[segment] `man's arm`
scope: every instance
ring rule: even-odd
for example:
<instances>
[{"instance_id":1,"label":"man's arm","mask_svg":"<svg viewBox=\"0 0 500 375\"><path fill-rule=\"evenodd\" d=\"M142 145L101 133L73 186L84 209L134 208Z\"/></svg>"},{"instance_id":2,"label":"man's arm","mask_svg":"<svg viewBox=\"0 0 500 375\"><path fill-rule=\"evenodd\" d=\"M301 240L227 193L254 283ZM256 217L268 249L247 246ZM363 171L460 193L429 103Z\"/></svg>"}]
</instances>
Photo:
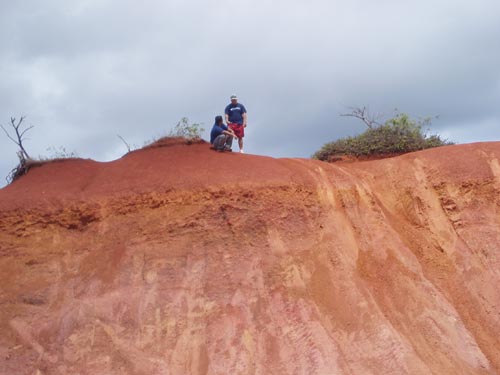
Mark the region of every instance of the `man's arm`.
<instances>
[{"instance_id":1,"label":"man's arm","mask_svg":"<svg viewBox=\"0 0 500 375\"><path fill-rule=\"evenodd\" d=\"M243 126L246 127L247 125L247 114L246 112L242 114L243 120Z\"/></svg>"},{"instance_id":2,"label":"man's arm","mask_svg":"<svg viewBox=\"0 0 500 375\"><path fill-rule=\"evenodd\" d=\"M234 134L233 130L229 129L231 130L225 130L224 129L223 134L229 135L235 137L236 137L235 132Z\"/></svg>"},{"instance_id":3,"label":"man's arm","mask_svg":"<svg viewBox=\"0 0 500 375\"><path fill-rule=\"evenodd\" d=\"M225 116L226 124L229 124L229 105L225 107L224 112Z\"/></svg>"}]
</instances>

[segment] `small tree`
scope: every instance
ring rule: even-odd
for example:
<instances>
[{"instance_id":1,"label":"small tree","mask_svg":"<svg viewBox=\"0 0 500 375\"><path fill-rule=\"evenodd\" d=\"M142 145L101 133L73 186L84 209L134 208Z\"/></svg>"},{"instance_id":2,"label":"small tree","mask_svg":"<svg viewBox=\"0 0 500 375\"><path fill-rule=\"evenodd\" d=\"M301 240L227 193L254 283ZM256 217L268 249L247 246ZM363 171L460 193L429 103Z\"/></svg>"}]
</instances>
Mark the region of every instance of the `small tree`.
<instances>
[{"instance_id":1,"label":"small tree","mask_svg":"<svg viewBox=\"0 0 500 375\"><path fill-rule=\"evenodd\" d=\"M205 129L201 125L203 124L195 123L190 123L188 117L183 117L176 125L173 130L170 131L169 136L172 137L183 137L190 140L197 139L201 139L201 134Z\"/></svg>"},{"instance_id":2,"label":"small tree","mask_svg":"<svg viewBox=\"0 0 500 375\"><path fill-rule=\"evenodd\" d=\"M22 129L23 122L26 116L21 116L16 125L16 118L11 117L11 125L15 133L15 137L11 136L9 132L5 129L3 125L0 124L0 126L8 138L12 141L19 147L24 159L30 159L29 155L24 147L23 143L25 134L35 126L31 125L24 129Z\"/></svg>"},{"instance_id":3,"label":"small tree","mask_svg":"<svg viewBox=\"0 0 500 375\"><path fill-rule=\"evenodd\" d=\"M14 131L14 135L11 135L4 126L0 124L0 126L8 138L17 145L19 149L16 153L19 159L19 163L9 174L6 178L7 182L10 183L19 177L27 172L28 168L26 167L27 161L31 159L22 142L26 140L25 134L35 126L31 125L23 129L25 116L21 116L16 124L16 118L11 117L11 125Z\"/></svg>"}]
</instances>

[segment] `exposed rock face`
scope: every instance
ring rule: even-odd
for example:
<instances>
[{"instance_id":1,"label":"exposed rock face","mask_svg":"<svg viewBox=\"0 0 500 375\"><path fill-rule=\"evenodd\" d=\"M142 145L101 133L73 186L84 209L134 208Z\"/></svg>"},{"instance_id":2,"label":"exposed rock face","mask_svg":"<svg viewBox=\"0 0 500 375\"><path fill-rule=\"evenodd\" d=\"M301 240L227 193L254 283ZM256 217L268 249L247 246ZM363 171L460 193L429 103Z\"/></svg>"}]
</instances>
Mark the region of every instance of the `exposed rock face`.
<instances>
[{"instance_id":1,"label":"exposed rock face","mask_svg":"<svg viewBox=\"0 0 500 375\"><path fill-rule=\"evenodd\" d=\"M0 374L370 374L500 374L500 142L439 148L385 160L336 165L309 160L270 158L213 152L205 145L180 145L134 152L115 162L103 163L81 160L52 163L36 169L0 192Z\"/></svg>"}]
</instances>

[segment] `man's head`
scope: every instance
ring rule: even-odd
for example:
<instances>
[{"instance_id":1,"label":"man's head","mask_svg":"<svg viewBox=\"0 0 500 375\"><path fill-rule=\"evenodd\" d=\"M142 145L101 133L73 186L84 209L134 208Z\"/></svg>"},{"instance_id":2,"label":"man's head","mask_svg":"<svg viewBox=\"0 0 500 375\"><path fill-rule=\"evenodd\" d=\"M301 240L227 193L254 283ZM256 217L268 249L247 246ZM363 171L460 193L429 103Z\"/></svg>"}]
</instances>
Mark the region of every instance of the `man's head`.
<instances>
[{"instance_id":1,"label":"man's head","mask_svg":"<svg viewBox=\"0 0 500 375\"><path fill-rule=\"evenodd\" d=\"M238 100L237 96L235 95L231 95L230 99L232 104L237 104Z\"/></svg>"},{"instance_id":2,"label":"man's head","mask_svg":"<svg viewBox=\"0 0 500 375\"><path fill-rule=\"evenodd\" d=\"M215 124L219 125L219 126L223 124L223 120L222 116L216 116L215 119Z\"/></svg>"}]
</instances>

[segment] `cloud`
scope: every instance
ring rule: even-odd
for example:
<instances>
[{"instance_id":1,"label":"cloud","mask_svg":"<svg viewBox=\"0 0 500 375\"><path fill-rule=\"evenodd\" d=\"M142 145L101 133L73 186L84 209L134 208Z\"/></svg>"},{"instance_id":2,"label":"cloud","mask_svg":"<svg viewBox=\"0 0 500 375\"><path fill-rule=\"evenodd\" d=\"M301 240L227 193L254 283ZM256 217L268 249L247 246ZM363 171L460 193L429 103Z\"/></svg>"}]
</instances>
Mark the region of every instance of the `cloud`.
<instances>
[{"instance_id":1,"label":"cloud","mask_svg":"<svg viewBox=\"0 0 500 375\"><path fill-rule=\"evenodd\" d=\"M27 120L36 126L28 145L35 155L46 153L46 148L62 146L82 156L102 160L118 157L125 149L117 134L138 145L155 136L164 134L183 116L211 127L214 115L221 114L230 94L237 93L250 112L246 152L278 156L309 156L329 140L363 131L363 124L337 115L350 105L369 105L372 110L390 115L395 107L414 116L440 115L431 129L459 142L499 139L500 51L494 47L500 34L500 3L491 0L467 1L414 2L357 0L349 2L314 0L310 2L295 1L170 1L148 0L140 4L132 1L102 0L71 1L47 0L43 4L33 1L3 3L0 15L0 123L7 124L11 116L28 115ZM0 137L0 175L5 175L16 162L14 145Z\"/></svg>"}]
</instances>

